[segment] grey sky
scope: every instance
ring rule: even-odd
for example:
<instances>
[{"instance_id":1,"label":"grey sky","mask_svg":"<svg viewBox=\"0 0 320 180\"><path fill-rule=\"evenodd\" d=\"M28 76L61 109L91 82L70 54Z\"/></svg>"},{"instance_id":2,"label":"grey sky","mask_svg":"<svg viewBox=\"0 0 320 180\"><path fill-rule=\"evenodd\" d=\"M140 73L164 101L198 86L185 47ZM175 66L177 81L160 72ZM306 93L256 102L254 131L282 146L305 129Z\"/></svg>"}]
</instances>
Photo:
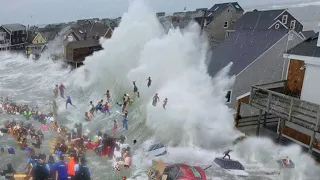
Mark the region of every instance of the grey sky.
<instances>
[{"instance_id":1,"label":"grey sky","mask_svg":"<svg viewBox=\"0 0 320 180\"><path fill-rule=\"evenodd\" d=\"M127 10L128 6L130 0L8 0L10 1L0 0L1 7L0 16L0 24L12 23L35 24L44 24L51 23L66 22L79 19L92 18L96 17L100 18L121 16L123 12ZM155 12L163 11L171 13L178 11L183 11L184 7L187 7L187 10L193 10L197 8L210 7L216 3L227 2L226 0L145 0ZM267 4L272 6L278 4L287 4L314 1L316 0L270 0L266 1L258 0L237 0L244 9L256 7L260 7Z\"/></svg>"}]
</instances>

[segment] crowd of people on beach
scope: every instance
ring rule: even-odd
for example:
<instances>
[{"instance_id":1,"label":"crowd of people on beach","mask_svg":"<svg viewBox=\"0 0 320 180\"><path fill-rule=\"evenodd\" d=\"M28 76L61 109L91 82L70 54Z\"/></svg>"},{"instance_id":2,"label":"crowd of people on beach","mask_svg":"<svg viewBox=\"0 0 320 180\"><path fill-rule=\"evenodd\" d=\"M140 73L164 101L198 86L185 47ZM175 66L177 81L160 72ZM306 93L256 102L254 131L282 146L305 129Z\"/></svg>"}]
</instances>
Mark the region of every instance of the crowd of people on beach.
<instances>
[{"instance_id":1,"label":"crowd of people on beach","mask_svg":"<svg viewBox=\"0 0 320 180\"><path fill-rule=\"evenodd\" d=\"M101 156L105 156L114 159L114 168L119 171L122 164L125 168L130 168L131 164L131 155L130 146L125 143L126 137L122 135L117 139L118 123L116 119L113 120L112 134L104 133L100 131L94 135L82 131L82 123L75 124L75 129L61 126L58 123L58 107L55 100L59 97L65 98L65 91L66 87L62 84L56 85L53 91L53 110L47 114L40 113L38 105L31 108L26 104L20 105L7 98L0 97L0 114L5 113L11 115L20 115L25 117L26 121L18 122L14 121L6 121L1 131L16 139L19 148L27 153L29 157L25 169L26 179L31 177L35 180L39 179L44 180L49 179L61 180L68 179L90 179L91 172L87 166L85 156L87 150L92 151ZM110 90L107 90L105 95L106 100L102 99L95 105L91 100L89 103L90 108L88 112L85 112L85 121L92 121L95 115L100 112L111 115L110 106L112 100ZM122 116L123 129L128 130L128 106L134 103L134 99L129 94L125 93L122 98L122 102L116 101L115 104L121 107L121 111L114 111ZM44 139L44 135L48 130L57 134L54 142L52 151L49 156L46 162L47 156L43 153L36 155L36 149L40 150L42 144ZM133 82L133 91L135 98L140 98L140 94L135 80ZM160 100L157 93L153 96L152 105L155 107ZM76 108L72 103L70 96L66 96L66 110L69 104ZM151 77L147 77L147 87L150 87L152 82ZM165 98L163 104L165 110L169 99ZM40 127L36 128L35 123L40 123ZM134 140L133 145L138 141ZM31 144L27 142L31 140ZM121 178L126 179L126 177Z\"/></svg>"}]
</instances>

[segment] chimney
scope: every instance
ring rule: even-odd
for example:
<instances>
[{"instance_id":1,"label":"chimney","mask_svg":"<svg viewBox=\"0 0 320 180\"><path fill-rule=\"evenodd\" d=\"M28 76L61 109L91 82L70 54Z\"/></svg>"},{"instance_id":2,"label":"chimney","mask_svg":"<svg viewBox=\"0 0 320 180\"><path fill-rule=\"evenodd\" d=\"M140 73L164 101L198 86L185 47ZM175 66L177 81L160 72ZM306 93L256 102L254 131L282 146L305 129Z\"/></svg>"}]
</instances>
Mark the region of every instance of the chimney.
<instances>
[{"instance_id":1,"label":"chimney","mask_svg":"<svg viewBox=\"0 0 320 180\"><path fill-rule=\"evenodd\" d=\"M320 31L318 33L317 46L318 47L320 47ZM320 30L320 23L318 25L318 30Z\"/></svg>"}]
</instances>

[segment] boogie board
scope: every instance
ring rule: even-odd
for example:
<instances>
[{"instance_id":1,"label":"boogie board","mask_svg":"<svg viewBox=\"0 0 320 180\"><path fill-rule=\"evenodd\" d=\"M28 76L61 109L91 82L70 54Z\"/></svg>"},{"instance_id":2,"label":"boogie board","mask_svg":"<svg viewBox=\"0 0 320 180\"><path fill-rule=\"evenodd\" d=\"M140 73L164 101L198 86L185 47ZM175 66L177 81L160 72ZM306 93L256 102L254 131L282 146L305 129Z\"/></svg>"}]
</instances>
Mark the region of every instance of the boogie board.
<instances>
[{"instance_id":1,"label":"boogie board","mask_svg":"<svg viewBox=\"0 0 320 180\"><path fill-rule=\"evenodd\" d=\"M147 171L147 175L149 179L150 180L154 180L159 179L156 177L157 175L162 176L162 180L165 180L167 178L163 173L165 169L165 163L161 160L154 160L152 161L152 165Z\"/></svg>"}]
</instances>

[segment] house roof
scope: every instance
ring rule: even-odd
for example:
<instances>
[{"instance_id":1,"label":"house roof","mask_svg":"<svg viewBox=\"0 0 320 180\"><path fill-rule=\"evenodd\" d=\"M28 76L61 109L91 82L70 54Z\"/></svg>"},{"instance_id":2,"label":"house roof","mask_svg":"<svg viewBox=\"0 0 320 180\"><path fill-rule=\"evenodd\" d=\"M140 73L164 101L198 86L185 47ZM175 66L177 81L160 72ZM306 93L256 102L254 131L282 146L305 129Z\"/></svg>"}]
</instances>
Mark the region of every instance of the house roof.
<instances>
[{"instance_id":1,"label":"house roof","mask_svg":"<svg viewBox=\"0 0 320 180\"><path fill-rule=\"evenodd\" d=\"M208 16L216 17L218 15L224 11L230 4L233 5L237 12L244 12L244 11L240 5L236 2L230 2L226 3L216 4L208 10L209 12L208 11Z\"/></svg>"},{"instance_id":2,"label":"house roof","mask_svg":"<svg viewBox=\"0 0 320 180\"><path fill-rule=\"evenodd\" d=\"M286 9L280 9L276 10L271 10L261 11L255 10L248 12L247 12L241 17L235 23L229 27L229 30L251 29L267 29L275 22L275 18L281 14Z\"/></svg>"},{"instance_id":3,"label":"house roof","mask_svg":"<svg viewBox=\"0 0 320 180\"><path fill-rule=\"evenodd\" d=\"M254 30L256 31L248 30L240 30L233 33L220 44L217 48L213 49L212 54L211 60L208 67L208 72L211 76L215 76L220 70L226 66L231 62L233 62L232 66L229 73L231 75L236 75L239 73L251 63L278 41L285 35L286 35L288 31L282 30L271 30Z\"/></svg>"},{"instance_id":4,"label":"house roof","mask_svg":"<svg viewBox=\"0 0 320 180\"><path fill-rule=\"evenodd\" d=\"M14 31L19 31L26 30L26 26L25 26L21 24L6 24L1 26L3 27L7 30L11 32Z\"/></svg>"},{"instance_id":5,"label":"house roof","mask_svg":"<svg viewBox=\"0 0 320 180\"><path fill-rule=\"evenodd\" d=\"M56 31L49 31L45 32L40 32L40 33L47 41L51 41L55 39L55 38L58 34L58 32Z\"/></svg>"},{"instance_id":6,"label":"house roof","mask_svg":"<svg viewBox=\"0 0 320 180\"><path fill-rule=\"evenodd\" d=\"M288 54L297 55L313 57L320 57L320 47L317 47L317 41L319 37L319 33L317 33L307 39L303 42L292 48L286 52Z\"/></svg>"},{"instance_id":7,"label":"house roof","mask_svg":"<svg viewBox=\"0 0 320 180\"><path fill-rule=\"evenodd\" d=\"M89 40L73 41L68 43L67 46L68 47L74 49L82 48L87 47L91 47L100 46L100 44L98 40L91 39Z\"/></svg>"},{"instance_id":8,"label":"house roof","mask_svg":"<svg viewBox=\"0 0 320 180\"><path fill-rule=\"evenodd\" d=\"M302 31L301 33L305 39L307 39L316 34L313 30L308 30L310 31Z\"/></svg>"},{"instance_id":9,"label":"house roof","mask_svg":"<svg viewBox=\"0 0 320 180\"><path fill-rule=\"evenodd\" d=\"M108 27L101 23L96 23L92 24L84 25L73 27L71 29L80 36L84 38L85 34L85 32L87 33L87 37L92 37L96 36L100 37L105 35L109 28L110 27Z\"/></svg>"}]
</instances>

